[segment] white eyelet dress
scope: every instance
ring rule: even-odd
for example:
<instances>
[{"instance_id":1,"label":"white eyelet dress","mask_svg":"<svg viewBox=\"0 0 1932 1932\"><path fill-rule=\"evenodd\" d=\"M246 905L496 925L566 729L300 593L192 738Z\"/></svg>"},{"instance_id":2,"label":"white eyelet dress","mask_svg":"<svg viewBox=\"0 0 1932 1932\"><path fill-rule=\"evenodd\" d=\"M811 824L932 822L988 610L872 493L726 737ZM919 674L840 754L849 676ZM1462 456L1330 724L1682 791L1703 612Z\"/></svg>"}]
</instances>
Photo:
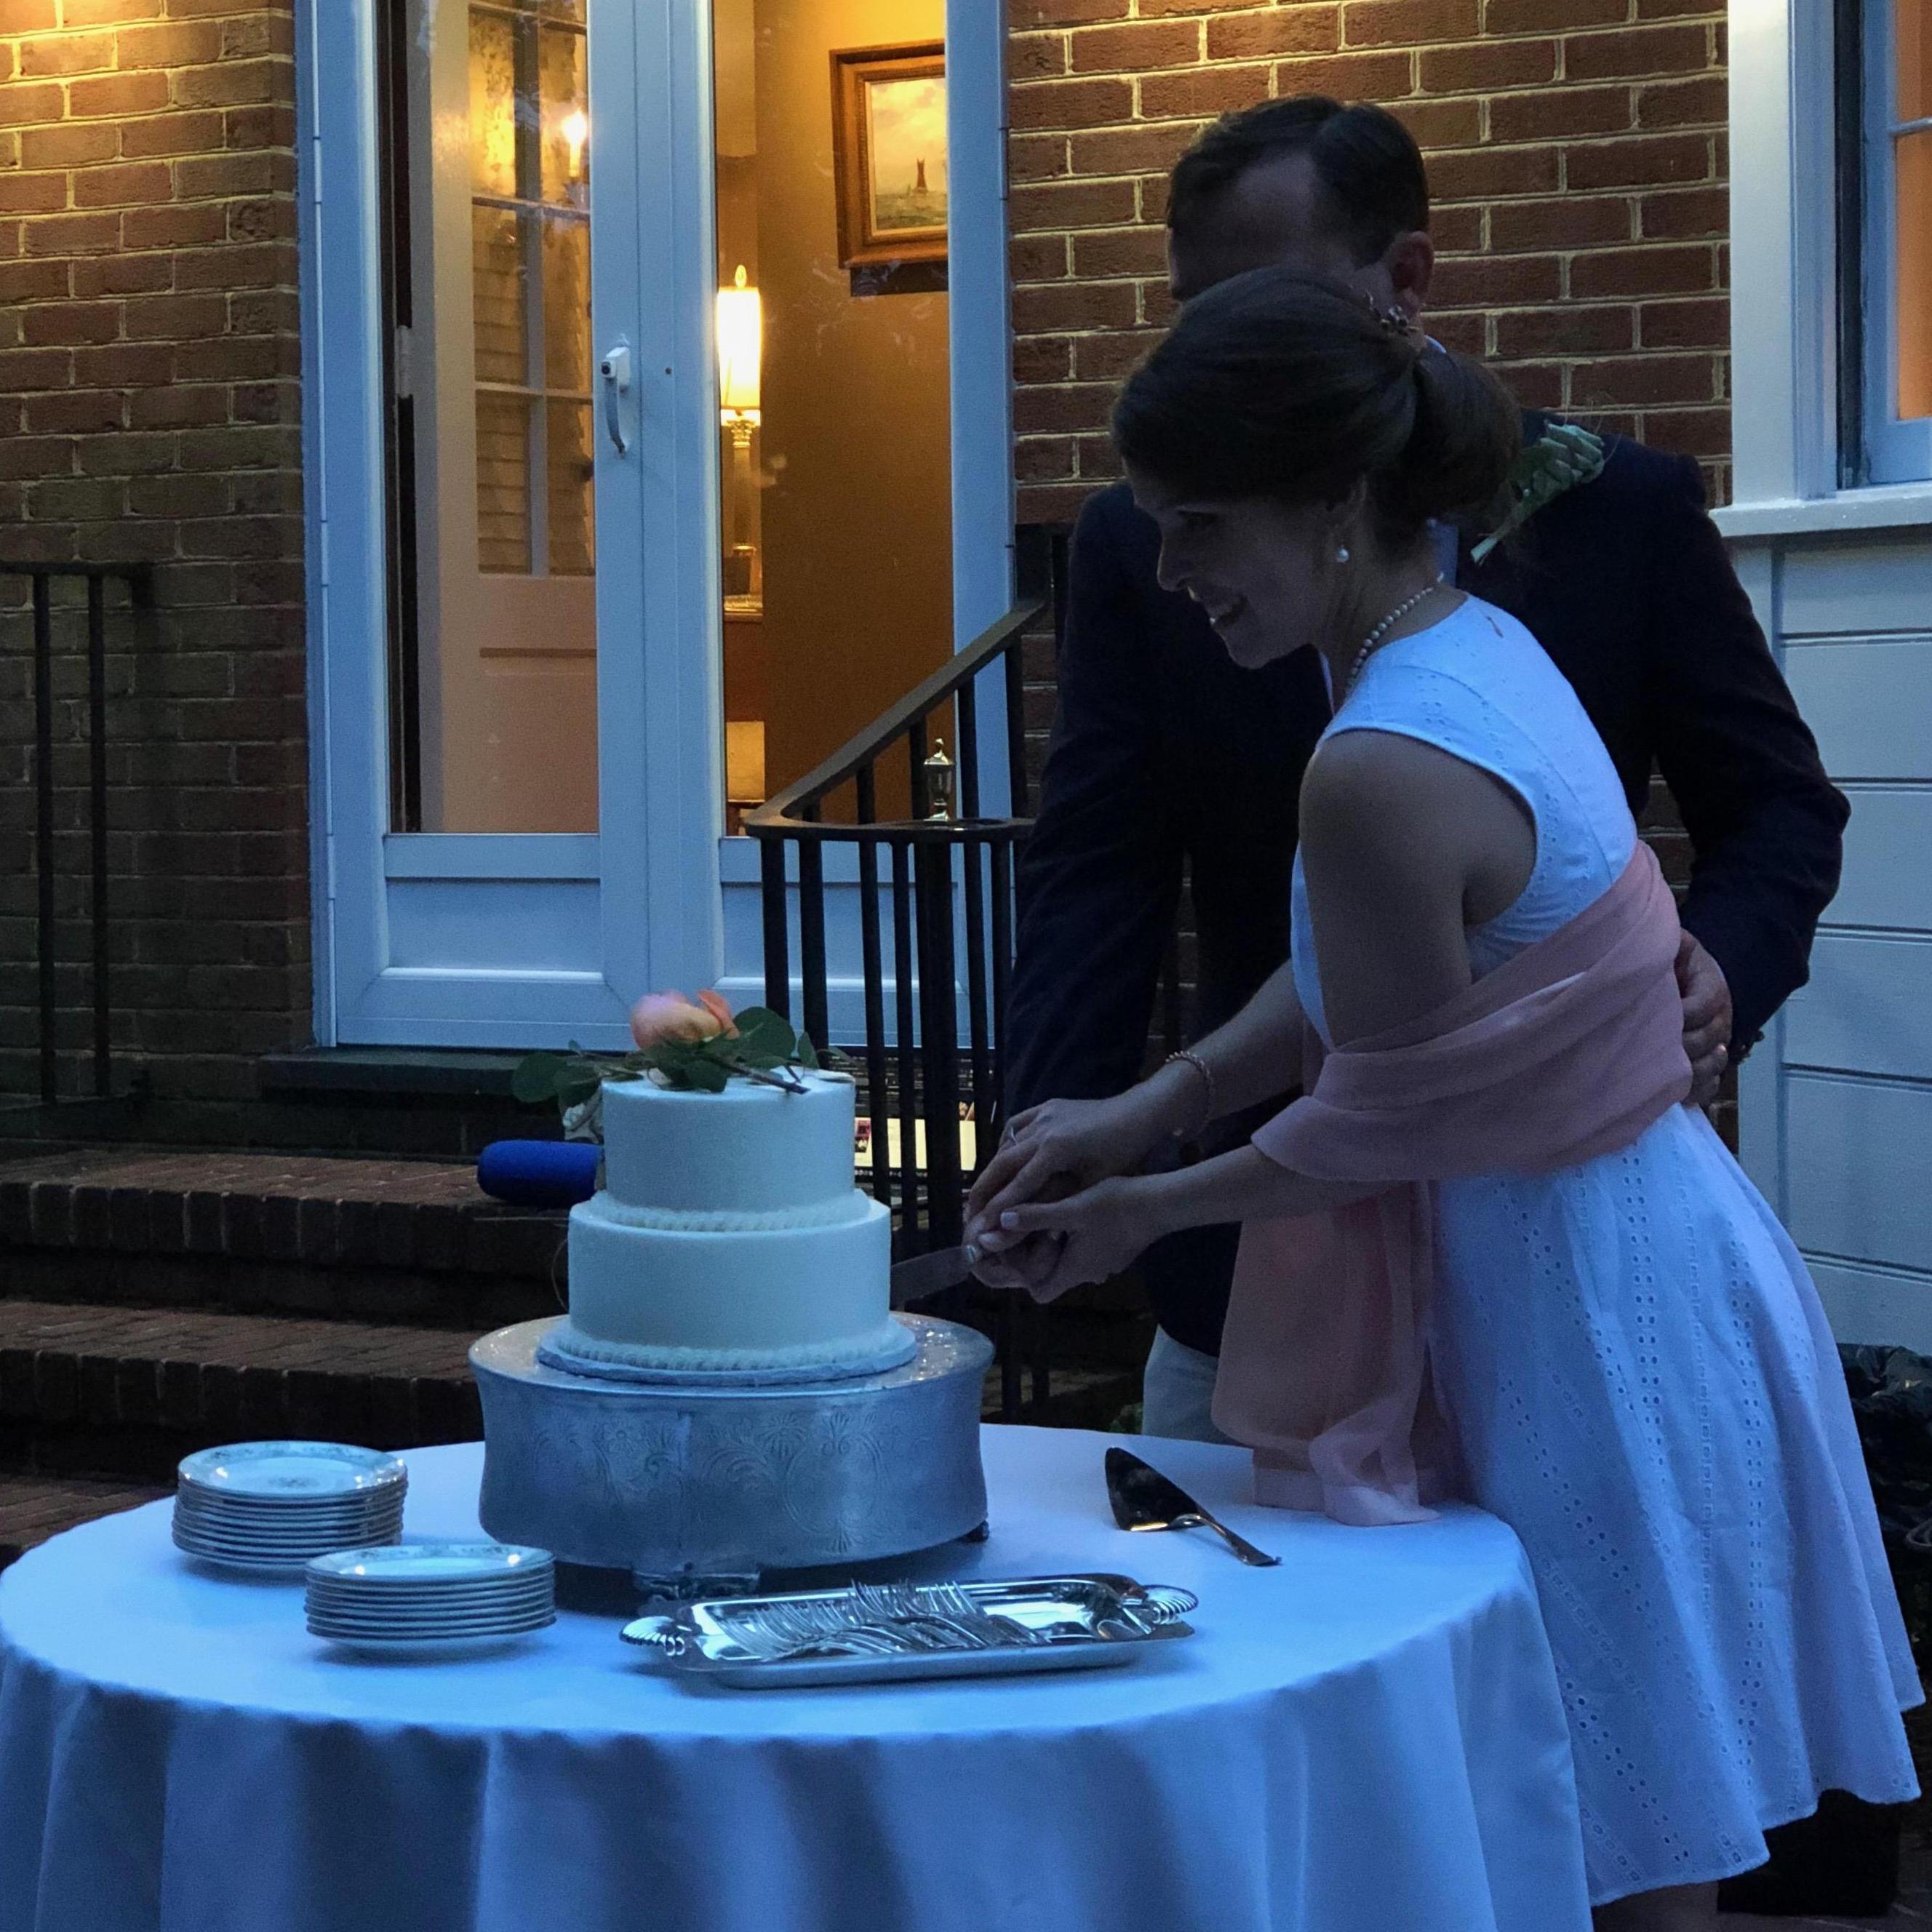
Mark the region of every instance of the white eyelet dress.
<instances>
[{"instance_id":1,"label":"white eyelet dress","mask_svg":"<svg viewBox=\"0 0 1932 1932\"><path fill-rule=\"evenodd\" d=\"M1922 1696L1892 1586L1837 1353L1810 1277L1786 1234L1700 1112L1677 1107L1624 1150L1550 1174L1494 1174L1439 1184L1430 1365L1472 1499L1512 1526L1528 1550L1558 1670L1571 1732L1592 1901L1727 1876L1764 1862L1763 1829L1809 1814L1827 1787L1892 1802L1917 1790L1898 1714ZM1471 598L1440 623L1376 652L1328 730L1385 730L1431 744L1492 774L1525 802L1536 824L1536 861L1527 889L1504 914L1467 935L1478 976L1561 926L1611 886L1628 861L1636 834L1610 759L1569 685L1526 629L1504 613ZM1327 1038L1306 893L1298 860L1293 878L1294 974L1306 1012Z\"/></svg>"}]
</instances>

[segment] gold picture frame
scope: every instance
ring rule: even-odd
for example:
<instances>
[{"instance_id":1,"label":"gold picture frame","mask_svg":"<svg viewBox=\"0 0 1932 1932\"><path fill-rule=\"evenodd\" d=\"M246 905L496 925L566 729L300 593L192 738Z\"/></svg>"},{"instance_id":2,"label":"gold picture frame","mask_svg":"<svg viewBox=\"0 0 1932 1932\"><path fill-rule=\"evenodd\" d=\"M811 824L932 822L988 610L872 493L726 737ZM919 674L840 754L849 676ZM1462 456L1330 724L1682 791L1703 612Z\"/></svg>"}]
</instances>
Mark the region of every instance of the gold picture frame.
<instances>
[{"instance_id":1,"label":"gold picture frame","mask_svg":"<svg viewBox=\"0 0 1932 1932\"><path fill-rule=\"evenodd\" d=\"M944 43L936 41L833 51L832 56L834 171L840 266L848 268L894 263L944 261L948 250Z\"/></svg>"}]
</instances>

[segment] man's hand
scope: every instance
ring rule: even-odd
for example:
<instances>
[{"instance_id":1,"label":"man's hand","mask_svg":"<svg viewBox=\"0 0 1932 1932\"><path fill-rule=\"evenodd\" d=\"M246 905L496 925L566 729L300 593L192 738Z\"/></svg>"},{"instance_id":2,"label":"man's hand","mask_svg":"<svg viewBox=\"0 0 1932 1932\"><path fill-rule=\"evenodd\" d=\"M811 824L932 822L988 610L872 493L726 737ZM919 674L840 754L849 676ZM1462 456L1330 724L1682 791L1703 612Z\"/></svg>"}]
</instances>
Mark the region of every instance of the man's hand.
<instances>
[{"instance_id":1,"label":"man's hand","mask_svg":"<svg viewBox=\"0 0 1932 1932\"><path fill-rule=\"evenodd\" d=\"M1718 962L1688 932L1682 933L1674 967L1683 1008L1684 1046L1693 1071L1693 1087L1688 1099L1696 1106L1707 1106L1715 1097L1730 1059L1730 1042L1734 1021L1730 987Z\"/></svg>"}]
</instances>

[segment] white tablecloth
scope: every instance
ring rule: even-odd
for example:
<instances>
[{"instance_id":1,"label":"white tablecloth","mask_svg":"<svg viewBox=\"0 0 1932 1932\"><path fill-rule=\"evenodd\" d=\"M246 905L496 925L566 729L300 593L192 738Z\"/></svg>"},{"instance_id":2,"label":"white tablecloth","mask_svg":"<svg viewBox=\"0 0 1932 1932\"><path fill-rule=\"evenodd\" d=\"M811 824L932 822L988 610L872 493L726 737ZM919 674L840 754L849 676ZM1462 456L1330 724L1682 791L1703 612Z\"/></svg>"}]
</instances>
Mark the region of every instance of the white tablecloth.
<instances>
[{"instance_id":1,"label":"white tablecloth","mask_svg":"<svg viewBox=\"0 0 1932 1932\"><path fill-rule=\"evenodd\" d=\"M0 1579L0 1932L1588 1932L1580 1850L1562 1712L1525 1560L1510 1531L1470 1510L1415 1527L1360 1530L1246 1506L1246 1456L1210 1445L1143 1442L1150 1457L1285 1562L1275 1570L1245 1569L1203 1532L1129 1538L1107 1516L1098 1435L997 1427L986 1432L993 1536L946 1553L946 1568L997 1575L1114 1569L1198 1592L1198 1633L1122 1671L763 1694L691 1690L654 1674L608 1617L570 1613L519 1652L429 1666L344 1662L305 1634L298 1584L217 1581L177 1556L163 1503L76 1529L30 1553ZM478 1447L412 1454L411 1534L475 1534Z\"/></svg>"}]
</instances>

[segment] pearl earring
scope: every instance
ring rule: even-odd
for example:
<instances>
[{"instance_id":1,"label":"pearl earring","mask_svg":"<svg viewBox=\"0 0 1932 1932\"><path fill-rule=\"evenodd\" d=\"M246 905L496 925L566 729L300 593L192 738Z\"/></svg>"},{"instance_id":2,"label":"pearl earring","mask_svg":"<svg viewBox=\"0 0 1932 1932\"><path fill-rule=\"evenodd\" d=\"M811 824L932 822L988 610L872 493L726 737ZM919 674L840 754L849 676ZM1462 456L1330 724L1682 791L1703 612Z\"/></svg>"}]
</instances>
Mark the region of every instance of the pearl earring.
<instances>
[{"instance_id":1,"label":"pearl earring","mask_svg":"<svg viewBox=\"0 0 1932 1932\"><path fill-rule=\"evenodd\" d=\"M1350 552L1346 545L1342 545L1338 547L1336 554L1336 560L1338 564L1346 564L1350 559Z\"/></svg>"}]
</instances>

